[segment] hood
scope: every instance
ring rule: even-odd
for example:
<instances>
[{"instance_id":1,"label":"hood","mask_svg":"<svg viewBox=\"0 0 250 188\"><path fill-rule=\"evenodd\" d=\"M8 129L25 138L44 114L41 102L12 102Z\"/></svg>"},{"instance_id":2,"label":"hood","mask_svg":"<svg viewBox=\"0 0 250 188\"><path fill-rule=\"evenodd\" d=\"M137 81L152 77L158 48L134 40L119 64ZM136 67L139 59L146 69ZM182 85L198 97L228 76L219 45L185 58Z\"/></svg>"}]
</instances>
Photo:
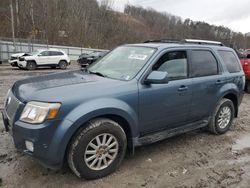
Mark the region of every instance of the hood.
<instances>
[{"instance_id":1,"label":"hood","mask_svg":"<svg viewBox=\"0 0 250 188\"><path fill-rule=\"evenodd\" d=\"M122 95L126 94L128 89L137 91L137 85L131 82L124 81L107 78L102 77L94 74L90 74L81 70L77 70L75 71L70 71L61 73L51 74L36 77L32 77L22 80L16 82L12 87L12 91L17 98L23 102L33 101L58 102L67 103L72 105L74 101L76 106L80 102L93 98L100 97L107 97L111 95Z\"/></svg>"},{"instance_id":2,"label":"hood","mask_svg":"<svg viewBox=\"0 0 250 188\"><path fill-rule=\"evenodd\" d=\"M59 88L67 86L78 85L80 84L93 82L97 82L103 79L110 80L102 77L91 74L86 73L80 70L76 70L78 71L71 71L46 75L35 77L28 78L23 80L17 81L14 85L12 89L13 92L19 99L24 101L30 97L30 96L35 95L36 92L44 90L48 90L53 89L53 93L55 90L59 90Z\"/></svg>"},{"instance_id":3,"label":"hood","mask_svg":"<svg viewBox=\"0 0 250 188\"><path fill-rule=\"evenodd\" d=\"M19 57L24 55L26 53L15 53L17 54L12 54L11 57Z\"/></svg>"}]
</instances>

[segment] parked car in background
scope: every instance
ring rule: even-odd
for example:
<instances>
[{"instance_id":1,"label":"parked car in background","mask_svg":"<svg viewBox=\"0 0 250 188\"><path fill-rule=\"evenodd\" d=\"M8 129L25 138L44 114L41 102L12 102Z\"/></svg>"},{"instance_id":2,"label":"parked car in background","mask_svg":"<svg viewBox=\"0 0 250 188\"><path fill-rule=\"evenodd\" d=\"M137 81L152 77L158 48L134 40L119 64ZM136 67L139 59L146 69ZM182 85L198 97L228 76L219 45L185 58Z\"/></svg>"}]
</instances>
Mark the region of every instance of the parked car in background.
<instances>
[{"instance_id":1,"label":"parked car in background","mask_svg":"<svg viewBox=\"0 0 250 188\"><path fill-rule=\"evenodd\" d=\"M38 67L47 66L54 68L58 67L65 70L70 63L70 59L66 53L64 51L56 49L41 49L31 53L27 53L23 55L24 56L18 58L18 67L20 67L22 69L34 70L35 69Z\"/></svg>"},{"instance_id":2,"label":"parked car in background","mask_svg":"<svg viewBox=\"0 0 250 188\"><path fill-rule=\"evenodd\" d=\"M61 168L66 160L73 172L79 177L90 179L100 178L114 172L120 165L128 148L133 152L136 147L162 140L175 135L201 128L205 128L213 133L218 135L226 133L230 128L234 118L238 116L238 110L242 100L245 81L244 73L235 51L218 42L195 40L187 40L179 42L169 42L161 40L145 43L125 45L116 48L84 71L78 70L24 79L16 82L7 94L3 113L3 119L6 131L11 130L15 146L19 150L37 159L47 167L56 169Z\"/></svg>"},{"instance_id":3,"label":"parked car in background","mask_svg":"<svg viewBox=\"0 0 250 188\"><path fill-rule=\"evenodd\" d=\"M246 49L244 53L246 54L250 54L250 49Z\"/></svg>"},{"instance_id":4,"label":"parked car in background","mask_svg":"<svg viewBox=\"0 0 250 188\"><path fill-rule=\"evenodd\" d=\"M248 93L250 93L250 53L248 54L241 52L237 50L236 51L239 58L245 74L246 83L245 87L245 91Z\"/></svg>"},{"instance_id":5,"label":"parked car in background","mask_svg":"<svg viewBox=\"0 0 250 188\"><path fill-rule=\"evenodd\" d=\"M80 55L77 61L80 66L82 67L86 67L90 65L102 57L108 53L107 51L102 51L100 52L92 52L88 54L85 53Z\"/></svg>"},{"instance_id":6,"label":"parked car in background","mask_svg":"<svg viewBox=\"0 0 250 188\"><path fill-rule=\"evenodd\" d=\"M12 54L9 60L10 65L14 67L18 67L18 58L24 55L26 53L15 53L17 54Z\"/></svg>"}]
</instances>

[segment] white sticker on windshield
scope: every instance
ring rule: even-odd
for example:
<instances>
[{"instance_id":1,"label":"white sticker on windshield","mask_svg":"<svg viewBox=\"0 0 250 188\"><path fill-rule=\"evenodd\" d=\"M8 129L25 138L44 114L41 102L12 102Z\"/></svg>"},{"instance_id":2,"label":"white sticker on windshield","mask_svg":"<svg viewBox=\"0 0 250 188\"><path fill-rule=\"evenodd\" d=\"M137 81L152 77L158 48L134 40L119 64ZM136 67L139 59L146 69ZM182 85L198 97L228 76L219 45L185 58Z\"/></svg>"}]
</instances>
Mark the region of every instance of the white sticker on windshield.
<instances>
[{"instance_id":1,"label":"white sticker on windshield","mask_svg":"<svg viewBox=\"0 0 250 188\"><path fill-rule=\"evenodd\" d=\"M142 60L147 60L145 59L149 56L142 54L132 54L127 58L131 59Z\"/></svg>"}]
</instances>

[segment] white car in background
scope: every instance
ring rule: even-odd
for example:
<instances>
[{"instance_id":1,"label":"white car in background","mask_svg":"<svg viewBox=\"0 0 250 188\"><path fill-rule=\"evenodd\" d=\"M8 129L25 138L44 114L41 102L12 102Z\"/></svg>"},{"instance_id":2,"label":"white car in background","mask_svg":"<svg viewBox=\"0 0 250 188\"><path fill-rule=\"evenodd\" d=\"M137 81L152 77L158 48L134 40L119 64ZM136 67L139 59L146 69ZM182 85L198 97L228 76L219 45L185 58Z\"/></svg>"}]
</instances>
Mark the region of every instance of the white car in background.
<instances>
[{"instance_id":1,"label":"white car in background","mask_svg":"<svg viewBox=\"0 0 250 188\"><path fill-rule=\"evenodd\" d=\"M18 58L24 55L26 53L15 53L17 54L12 54L9 60L10 65L14 67L18 67L18 63L17 65L18 61Z\"/></svg>"},{"instance_id":2,"label":"white car in background","mask_svg":"<svg viewBox=\"0 0 250 188\"><path fill-rule=\"evenodd\" d=\"M38 67L44 66L48 66L54 68L58 67L65 70L70 63L70 59L67 54L63 51L58 49L41 49L30 53L24 54L23 56L18 58L18 67L22 69L34 70L35 69Z\"/></svg>"}]
</instances>

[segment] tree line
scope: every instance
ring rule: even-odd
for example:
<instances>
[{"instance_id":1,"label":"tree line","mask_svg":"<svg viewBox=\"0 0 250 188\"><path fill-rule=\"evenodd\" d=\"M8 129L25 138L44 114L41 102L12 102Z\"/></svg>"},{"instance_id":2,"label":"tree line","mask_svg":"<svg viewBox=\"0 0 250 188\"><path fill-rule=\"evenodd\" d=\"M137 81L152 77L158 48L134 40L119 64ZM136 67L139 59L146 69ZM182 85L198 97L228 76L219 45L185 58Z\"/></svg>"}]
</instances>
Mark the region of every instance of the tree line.
<instances>
[{"instance_id":1,"label":"tree line","mask_svg":"<svg viewBox=\"0 0 250 188\"><path fill-rule=\"evenodd\" d=\"M126 43L132 43L145 41L151 39L180 39L189 38L222 41L225 45L237 48L250 48L250 37L239 32L235 32L224 26L217 26L202 22L198 22L187 19L184 20L177 16L166 13L158 12L156 10L149 8L146 9L140 6L126 5L123 13L115 11L112 7L112 1L108 0L96 1L98 0L5 0L0 0L0 37L12 37L11 23L10 4L12 4L13 11L15 36L16 38L37 39L46 41L50 44L66 45L73 46L110 49L118 45Z\"/></svg>"}]
</instances>

